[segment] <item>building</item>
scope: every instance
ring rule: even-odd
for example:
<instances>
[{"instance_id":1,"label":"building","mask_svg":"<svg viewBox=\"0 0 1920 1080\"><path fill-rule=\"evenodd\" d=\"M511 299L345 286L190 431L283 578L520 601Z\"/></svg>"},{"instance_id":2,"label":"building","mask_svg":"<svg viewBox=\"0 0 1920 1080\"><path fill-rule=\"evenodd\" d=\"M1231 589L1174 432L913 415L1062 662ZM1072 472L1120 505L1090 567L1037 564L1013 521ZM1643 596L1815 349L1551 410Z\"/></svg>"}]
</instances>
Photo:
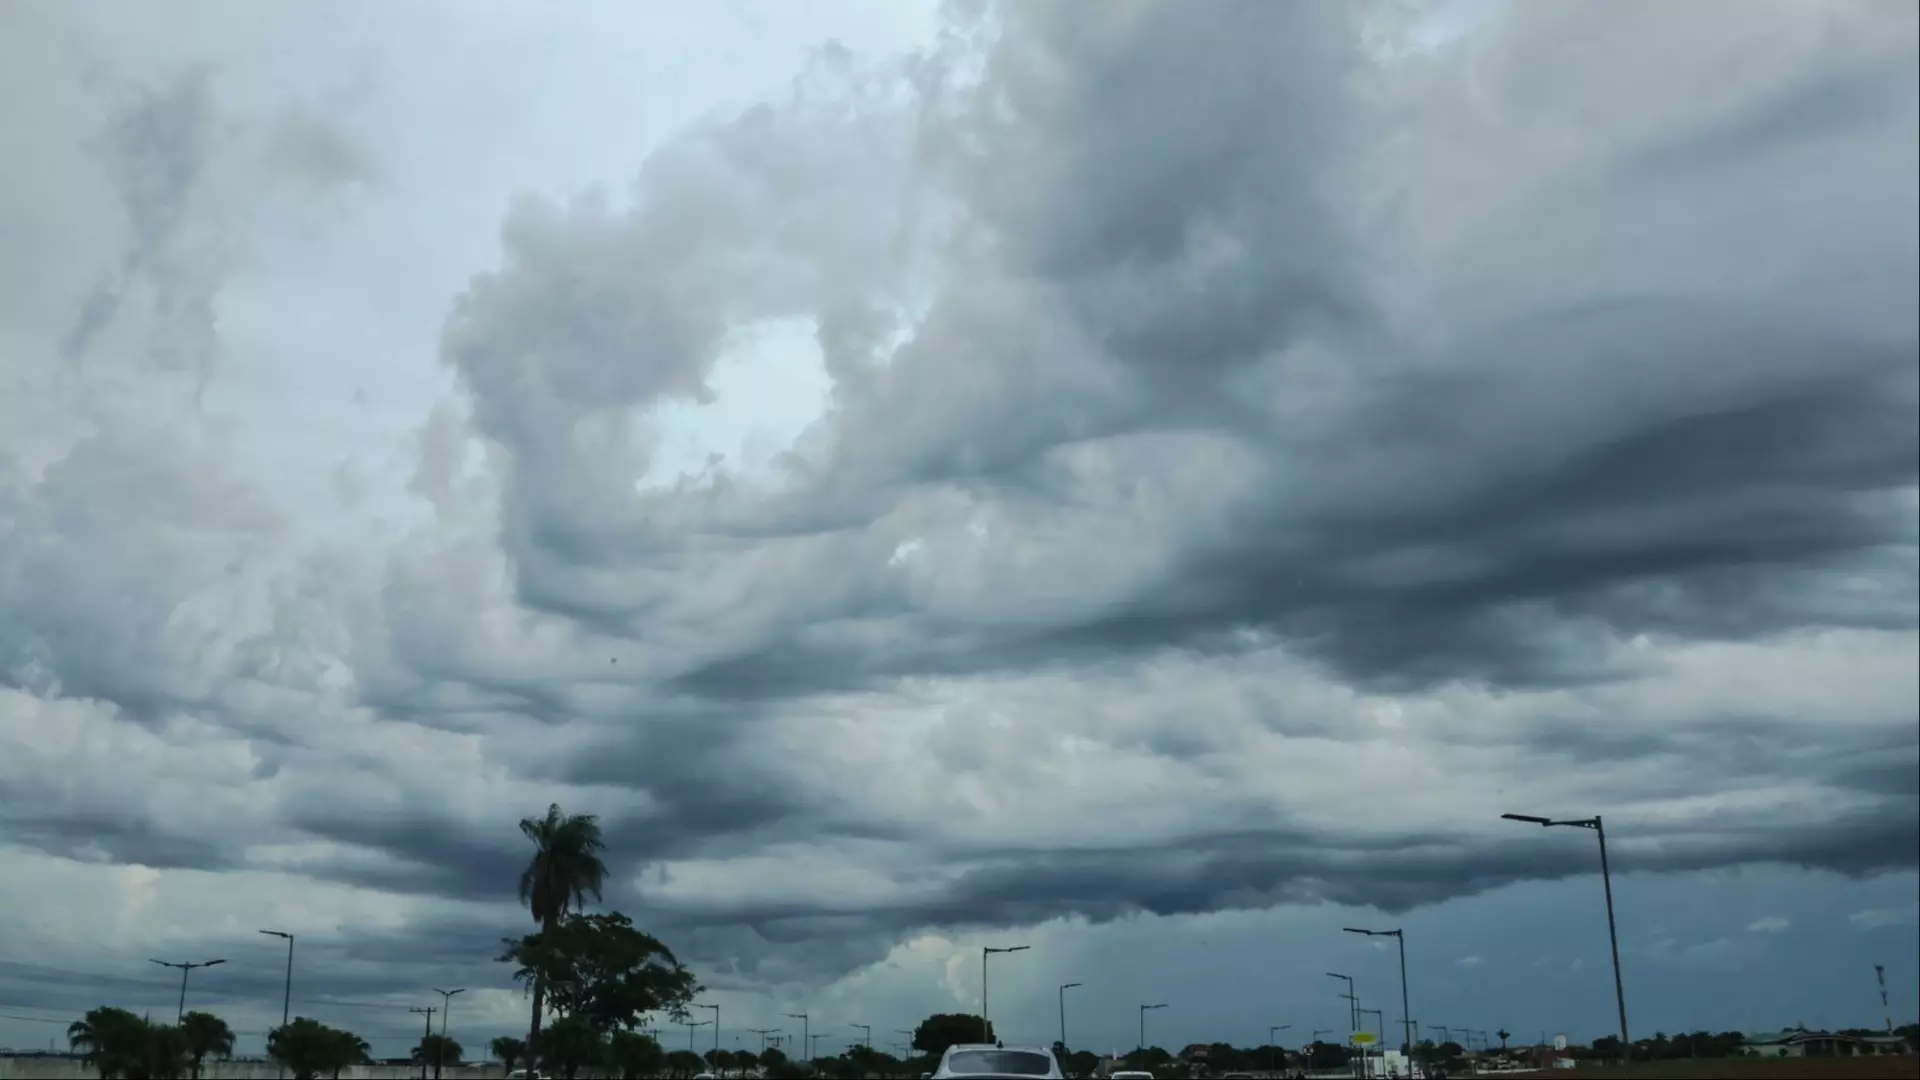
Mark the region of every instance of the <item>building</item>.
<instances>
[{"instance_id":1,"label":"building","mask_svg":"<svg viewBox=\"0 0 1920 1080\"><path fill-rule=\"evenodd\" d=\"M1837 1057L1901 1055L1912 1052L1910 1045L1900 1036L1859 1036L1807 1030L1788 1030L1779 1032L1759 1034L1746 1037L1742 1052L1747 1055L1769 1057Z\"/></svg>"}]
</instances>

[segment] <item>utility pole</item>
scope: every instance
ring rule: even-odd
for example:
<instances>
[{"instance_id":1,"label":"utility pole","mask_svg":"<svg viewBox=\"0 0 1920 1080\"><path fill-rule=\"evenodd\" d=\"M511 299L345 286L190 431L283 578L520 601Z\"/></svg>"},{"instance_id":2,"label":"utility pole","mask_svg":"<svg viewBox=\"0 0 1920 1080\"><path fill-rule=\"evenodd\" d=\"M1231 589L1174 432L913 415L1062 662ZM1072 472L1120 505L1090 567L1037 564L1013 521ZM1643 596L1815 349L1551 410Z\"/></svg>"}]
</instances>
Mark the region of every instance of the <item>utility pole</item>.
<instances>
[{"instance_id":1,"label":"utility pole","mask_svg":"<svg viewBox=\"0 0 1920 1080\"><path fill-rule=\"evenodd\" d=\"M225 959L218 959L202 962L189 962L175 963L154 959L149 961L162 966L178 969L182 971L181 986L177 1015L176 1025L183 1021L184 1015L184 1001L188 976L193 969L220 965L225 963Z\"/></svg>"},{"instance_id":2,"label":"utility pole","mask_svg":"<svg viewBox=\"0 0 1920 1080\"><path fill-rule=\"evenodd\" d=\"M425 1052L432 1034L432 1017L437 1010L435 1007L411 1007L408 1012L425 1015L425 1029L422 1046L421 1076L422 1080L427 1080L427 1056Z\"/></svg>"}]
</instances>

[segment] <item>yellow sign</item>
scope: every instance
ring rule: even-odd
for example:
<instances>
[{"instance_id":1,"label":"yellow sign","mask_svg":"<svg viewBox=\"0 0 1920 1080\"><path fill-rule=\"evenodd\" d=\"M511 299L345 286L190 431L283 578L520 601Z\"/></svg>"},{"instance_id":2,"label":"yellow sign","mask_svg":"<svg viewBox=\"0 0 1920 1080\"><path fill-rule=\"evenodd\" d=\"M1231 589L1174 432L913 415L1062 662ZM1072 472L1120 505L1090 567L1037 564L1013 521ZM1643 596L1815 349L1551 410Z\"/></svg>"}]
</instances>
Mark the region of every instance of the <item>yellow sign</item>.
<instances>
[{"instance_id":1,"label":"yellow sign","mask_svg":"<svg viewBox=\"0 0 1920 1080\"><path fill-rule=\"evenodd\" d=\"M1351 1035L1350 1040L1353 1045L1362 1046L1366 1046L1375 1044L1377 1040L1375 1033L1361 1032L1356 1032Z\"/></svg>"}]
</instances>

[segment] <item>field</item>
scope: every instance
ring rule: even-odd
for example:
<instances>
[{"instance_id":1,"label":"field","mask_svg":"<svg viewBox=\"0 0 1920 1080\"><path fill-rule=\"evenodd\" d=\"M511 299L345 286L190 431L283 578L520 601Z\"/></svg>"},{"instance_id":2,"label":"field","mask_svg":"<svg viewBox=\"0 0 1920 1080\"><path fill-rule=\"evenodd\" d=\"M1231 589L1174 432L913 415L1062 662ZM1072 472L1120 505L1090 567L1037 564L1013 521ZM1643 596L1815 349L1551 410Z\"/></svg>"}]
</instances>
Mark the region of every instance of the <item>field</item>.
<instances>
[{"instance_id":1,"label":"field","mask_svg":"<svg viewBox=\"0 0 1920 1080\"><path fill-rule=\"evenodd\" d=\"M1807 1058L1761 1058L1747 1057L1692 1061L1677 1060L1619 1066L1585 1066L1565 1072L1536 1073L1532 1076L1556 1075L1575 1080L1590 1078L1618 1078L1622 1080L1895 1080L1920 1079L1920 1057L1905 1057Z\"/></svg>"}]
</instances>

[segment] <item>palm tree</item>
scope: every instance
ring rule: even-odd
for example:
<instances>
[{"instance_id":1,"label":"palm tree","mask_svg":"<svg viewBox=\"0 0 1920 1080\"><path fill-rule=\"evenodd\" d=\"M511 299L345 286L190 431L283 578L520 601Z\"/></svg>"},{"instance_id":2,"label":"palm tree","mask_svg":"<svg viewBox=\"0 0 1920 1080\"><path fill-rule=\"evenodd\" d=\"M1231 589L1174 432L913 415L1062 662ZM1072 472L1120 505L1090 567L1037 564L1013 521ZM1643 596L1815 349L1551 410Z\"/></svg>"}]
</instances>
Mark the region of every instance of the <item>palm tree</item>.
<instances>
[{"instance_id":1,"label":"palm tree","mask_svg":"<svg viewBox=\"0 0 1920 1080\"><path fill-rule=\"evenodd\" d=\"M191 1062L191 1074L194 1080L199 1080L205 1058L210 1054L222 1058L230 1057L234 1046L234 1034L225 1021L209 1013L195 1011L184 1014L180 1026Z\"/></svg>"},{"instance_id":2,"label":"palm tree","mask_svg":"<svg viewBox=\"0 0 1920 1080\"><path fill-rule=\"evenodd\" d=\"M583 906L588 895L599 901L607 869L599 856L604 847L600 826L595 815L566 815L557 803L550 806L545 818L525 818L520 821L520 830L536 848L533 856L519 880L519 897L543 932L554 930L566 914ZM533 982L531 1027L527 1043L529 1048L539 1048L545 983L537 971Z\"/></svg>"},{"instance_id":3,"label":"palm tree","mask_svg":"<svg viewBox=\"0 0 1920 1080\"><path fill-rule=\"evenodd\" d=\"M443 1066L448 1064L459 1065L465 1050L455 1039L439 1034L427 1034L412 1051L411 1060L417 1063L433 1065L435 1078L440 1077Z\"/></svg>"},{"instance_id":4,"label":"palm tree","mask_svg":"<svg viewBox=\"0 0 1920 1080\"><path fill-rule=\"evenodd\" d=\"M86 1062L92 1066L103 1080L116 1080L144 1069L149 1025L138 1016L124 1009L103 1006L89 1011L84 1018L69 1025L68 1036L71 1049L82 1052Z\"/></svg>"},{"instance_id":5,"label":"palm tree","mask_svg":"<svg viewBox=\"0 0 1920 1080\"><path fill-rule=\"evenodd\" d=\"M1495 1033L1502 1043L1502 1051L1505 1052L1508 1047L1508 1041L1512 1035L1509 1031L1502 1029Z\"/></svg>"}]
</instances>

